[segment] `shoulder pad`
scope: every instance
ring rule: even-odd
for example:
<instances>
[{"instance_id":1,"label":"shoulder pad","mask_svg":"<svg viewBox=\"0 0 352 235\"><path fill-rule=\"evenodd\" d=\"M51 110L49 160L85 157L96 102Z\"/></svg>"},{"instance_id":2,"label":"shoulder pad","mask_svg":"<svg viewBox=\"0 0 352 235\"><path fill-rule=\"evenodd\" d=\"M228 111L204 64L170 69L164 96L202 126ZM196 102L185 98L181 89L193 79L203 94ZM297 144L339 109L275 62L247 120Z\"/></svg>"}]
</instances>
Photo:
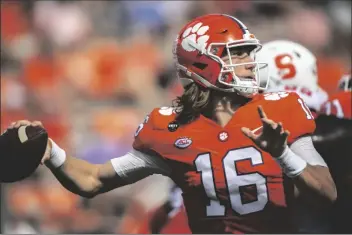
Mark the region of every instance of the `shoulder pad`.
<instances>
[{"instance_id":1,"label":"shoulder pad","mask_svg":"<svg viewBox=\"0 0 352 235\"><path fill-rule=\"evenodd\" d=\"M284 91L280 91L276 92L269 92L262 95L262 99L263 99L267 101L280 101L278 100L288 99L286 98L295 94L295 93L288 92Z\"/></svg>"},{"instance_id":2,"label":"shoulder pad","mask_svg":"<svg viewBox=\"0 0 352 235\"><path fill-rule=\"evenodd\" d=\"M328 99L328 95L324 90L319 87L315 89L309 88L310 87L291 85L282 85L273 89L273 88L267 91L271 92L280 91L284 91L292 93L297 93L304 101L310 109L315 110L319 110L320 106L324 102Z\"/></svg>"},{"instance_id":3,"label":"shoulder pad","mask_svg":"<svg viewBox=\"0 0 352 235\"><path fill-rule=\"evenodd\" d=\"M175 117L176 117L175 108L171 107L162 107L160 108L156 108L151 112L149 116L150 120L150 123L153 127L153 129L158 130L160 130L167 129L170 122L174 121Z\"/></svg>"},{"instance_id":4,"label":"shoulder pad","mask_svg":"<svg viewBox=\"0 0 352 235\"><path fill-rule=\"evenodd\" d=\"M288 142L291 143L296 139L301 136L312 133L315 129L315 125L314 118L311 112L301 97L297 93L293 92L273 92L265 94L258 100L261 104L269 118L277 122L279 121L283 123L284 128L289 130L291 134L288 138Z\"/></svg>"}]
</instances>

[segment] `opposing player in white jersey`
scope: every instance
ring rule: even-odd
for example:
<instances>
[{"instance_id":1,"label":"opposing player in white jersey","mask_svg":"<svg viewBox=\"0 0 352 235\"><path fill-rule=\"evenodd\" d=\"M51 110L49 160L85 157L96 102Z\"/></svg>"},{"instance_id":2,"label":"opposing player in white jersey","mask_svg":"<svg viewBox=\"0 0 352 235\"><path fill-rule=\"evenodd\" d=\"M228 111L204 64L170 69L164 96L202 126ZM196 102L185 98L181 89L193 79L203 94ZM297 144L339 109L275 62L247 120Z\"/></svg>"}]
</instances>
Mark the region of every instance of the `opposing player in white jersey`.
<instances>
[{"instance_id":1,"label":"opposing player in white jersey","mask_svg":"<svg viewBox=\"0 0 352 235\"><path fill-rule=\"evenodd\" d=\"M323 89L319 87L318 82L316 58L307 48L295 42L284 40L276 40L263 44L262 50L257 53L257 59L264 59L268 61L269 65L269 84L266 92L286 91L295 92L303 99L308 107L314 112L318 111L322 103L323 103L328 99L328 95ZM264 74L267 71L263 71Z\"/></svg>"}]
</instances>

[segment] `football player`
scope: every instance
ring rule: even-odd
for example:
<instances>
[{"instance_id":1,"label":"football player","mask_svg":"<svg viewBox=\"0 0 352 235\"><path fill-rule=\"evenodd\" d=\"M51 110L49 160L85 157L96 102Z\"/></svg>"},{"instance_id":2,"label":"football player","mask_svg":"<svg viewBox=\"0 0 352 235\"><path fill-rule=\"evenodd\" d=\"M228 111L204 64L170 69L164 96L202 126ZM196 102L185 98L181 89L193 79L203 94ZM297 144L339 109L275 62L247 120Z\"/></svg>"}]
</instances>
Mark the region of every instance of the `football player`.
<instances>
[{"instance_id":1,"label":"football player","mask_svg":"<svg viewBox=\"0 0 352 235\"><path fill-rule=\"evenodd\" d=\"M279 92L262 95L257 92L264 89L260 84L259 71L265 64L255 60L255 54L262 47L259 41L241 21L231 16L219 14L200 16L188 23L180 32L175 40L174 51L179 76L185 90L172 107L154 109L139 126L136 132L133 147L126 155L113 159L105 164L95 165L71 156L50 139L43 160L56 177L68 190L85 197L91 197L140 180L152 174L162 174L169 177L181 188L191 233L290 233L296 231L290 222L290 202L294 196L309 201L309 206L322 208L331 206L337 197L336 188L326 164L314 147L310 135L315 129L314 118L302 99L295 93ZM13 123L9 128L25 125L37 125L41 123L23 120Z\"/></svg>"},{"instance_id":2,"label":"football player","mask_svg":"<svg viewBox=\"0 0 352 235\"><path fill-rule=\"evenodd\" d=\"M256 58L262 61L267 61L269 65L269 70L265 70L260 74L264 77L269 77L270 80L268 86L265 92L276 92L280 91L295 92L303 99L314 116L319 109L323 102L327 101L328 97L327 93L319 87L318 83L316 57L306 48L298 43L286 40L276 40L264 44L261 50L257 53ZM270 71L269 76L264 72L268 72ZM182 214L182 209L177 213ZM326 230L321 230L320 232L326 232ZM323 228L320 224L318 227ZM303 232L302 227L301 230Z\"/></svg>"},{"instance_id":3,"label":"football player","mask_svg":"<svg viewBox=\"0 0 352 235\"><path fill-rule=\"evenodd\" d=\"M351 219L350 216L346 216L352 209L352 151L351 145L352 141L352 119L351 115L352 99L352 84L351 75L350 73L343 76L340 80L338 87L338 92L330 96L329 100L322 105L319 115L316 120L317 127L313 137L313 142L317 149L329 166L332 175L339 193L335 207L330 220L333 222L333 233L352 233Z\"/></svg>"},{"instance_id":4,"label":"football player","mask_svg":"<svg viewBox=\"0 0 352 235\"><path fill-rule=\"evenodd\" d=\"M320 107L328 98L328 94L318 85L317 66L315 55L302 45L288 40L276 40L263 44L262 50L258 52L257 56L258 60L267 60L270 72L268 88L265 92L274 92L281 91L296 92L304 101L314 115L319 111ZM263 73L267 72L269 70L264 70Z\"/></svg>"}]
</instances>

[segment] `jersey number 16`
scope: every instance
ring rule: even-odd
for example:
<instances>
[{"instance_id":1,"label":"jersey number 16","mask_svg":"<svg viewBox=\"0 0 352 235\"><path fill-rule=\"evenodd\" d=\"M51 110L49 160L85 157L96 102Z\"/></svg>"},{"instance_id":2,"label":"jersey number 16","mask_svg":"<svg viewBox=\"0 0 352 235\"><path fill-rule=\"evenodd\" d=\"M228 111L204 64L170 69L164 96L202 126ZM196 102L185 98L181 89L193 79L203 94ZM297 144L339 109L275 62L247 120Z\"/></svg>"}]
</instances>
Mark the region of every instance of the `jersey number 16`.
<instances>
[{"instance_id":1,"label":"jersey number 16","mask_svg":"<svg viewBox=\"0 0 352 235\"><path fill-rule=\"evenodd\" d=\"M239 174L236 169L236 162L246 160L250 160L253 166L263 164L263 159L261 153L253 147L245 147L247 148L236 149L228 151L228 152L222 160L223 167L225 175L225 179L229 196L230 203L233 210L242 215L251 213L263 210L268 202L268 195L266 182L267 182L266 178L258 172L256 172L245 174ZM216 191L213 171L212 166L211 157L209 153L205 153L198 156L195 161L197 171L201 173L201 179L206 193L211 202L206 208L206 216L225 216L225 207L219 200ZM241 187L245 187L248 186L255 186L257 190L257 200L249 203L242 203L240 191Z\"/></svg>"}]
</instances>

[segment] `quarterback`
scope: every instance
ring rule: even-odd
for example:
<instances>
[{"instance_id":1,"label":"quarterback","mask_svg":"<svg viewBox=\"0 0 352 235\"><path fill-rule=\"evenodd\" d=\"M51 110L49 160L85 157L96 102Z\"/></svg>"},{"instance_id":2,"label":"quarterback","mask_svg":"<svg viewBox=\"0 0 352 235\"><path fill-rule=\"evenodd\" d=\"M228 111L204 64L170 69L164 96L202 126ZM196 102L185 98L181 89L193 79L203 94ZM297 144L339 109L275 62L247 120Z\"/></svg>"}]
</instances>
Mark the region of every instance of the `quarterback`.
<instances>
[{"instance_id":1,"label":"quarterback","mask_svg":"<svg viewBox=\"0 0 352 235\"><path fill-rule=\"evenodd\" d=\"M326 164L314 147L310 135L315 129L315 121L305 103L296 93L280 92L262 95L258 93L266 87L261 85L259 73L267 65L255 59L256 52L262 47L259 41L242 22L230 15L214 14L199 17L188 23L179 33L174 43L174 53L179 77L184 87L184 92L171 107L157 108L151 111L137 129L132 149L123 156L115 158L105 164L95 165L71 156L50 138L42 161L52 172L65 188L76 194L90 198L113 189L135 182L153 174L160 174L170 177L181 189L190 229L194 233L291 233L295 231L290 219L290 200L298 196L308 201L311 206L324 207L331 205L336 199L337 195L336 189ZM37 121L31 122L23 119L12 124L9 128L18 127L22 125L42 125Z\"/></svg>"}]
</instances>

